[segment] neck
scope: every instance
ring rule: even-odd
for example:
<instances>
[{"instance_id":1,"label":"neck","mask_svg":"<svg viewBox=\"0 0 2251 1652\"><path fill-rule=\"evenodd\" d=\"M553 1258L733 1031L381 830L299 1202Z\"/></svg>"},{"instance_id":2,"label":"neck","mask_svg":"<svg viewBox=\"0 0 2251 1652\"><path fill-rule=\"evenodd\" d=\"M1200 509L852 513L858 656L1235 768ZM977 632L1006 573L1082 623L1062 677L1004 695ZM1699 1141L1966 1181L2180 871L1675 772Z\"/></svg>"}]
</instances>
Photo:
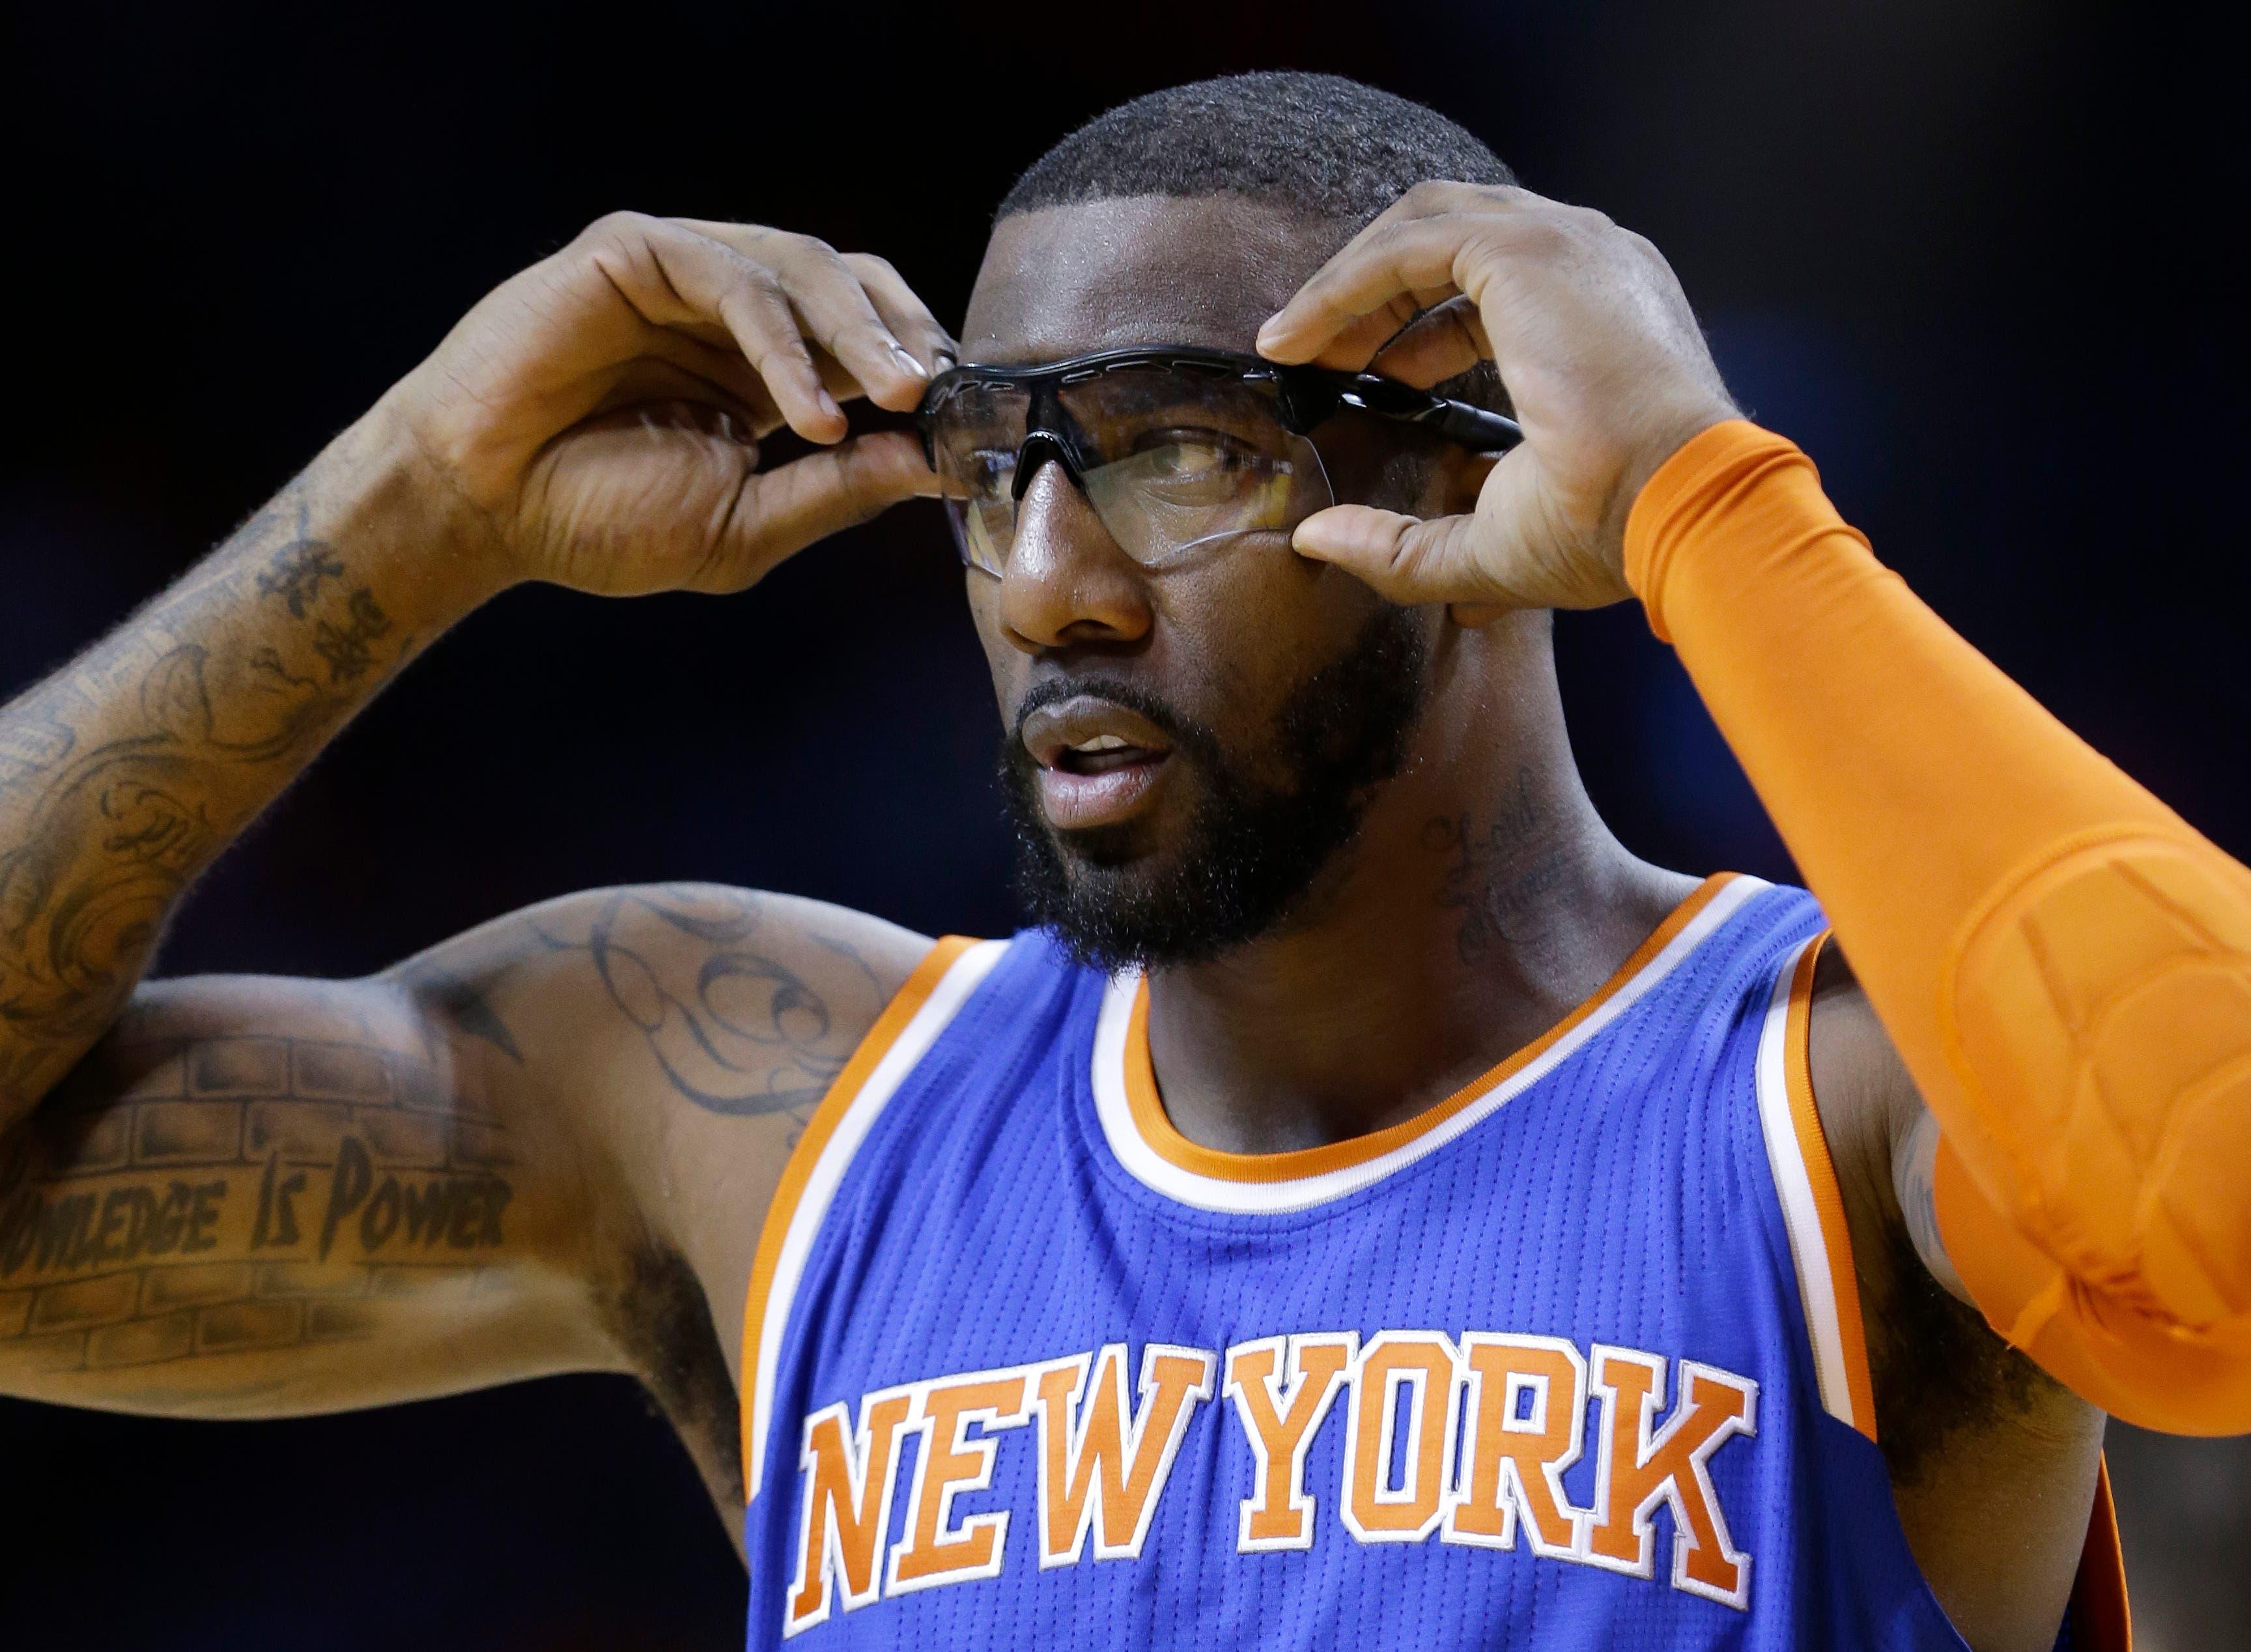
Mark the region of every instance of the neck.
<instances>
[{"instance_id":1,"label":"neck","mask_svg":"<svg viewBox=\"0 0 2251 1652\"><path fill-rule=\"evenodd\" d=\"M1358 833L1283 927L1215 961L1152 973L1150 1054L1169 1118L1188 1139L1220 1150L1261 1154L1320 1146L1396 1124L1436 1103L1541 1034L1600 988L1694 883L1636 861L1610 834L1585 795L1569 748L1541 617L1527 616L1457 638L1436 660L1431 698L1406 767L1372 800Z\"/></svg>"}]
</instances>

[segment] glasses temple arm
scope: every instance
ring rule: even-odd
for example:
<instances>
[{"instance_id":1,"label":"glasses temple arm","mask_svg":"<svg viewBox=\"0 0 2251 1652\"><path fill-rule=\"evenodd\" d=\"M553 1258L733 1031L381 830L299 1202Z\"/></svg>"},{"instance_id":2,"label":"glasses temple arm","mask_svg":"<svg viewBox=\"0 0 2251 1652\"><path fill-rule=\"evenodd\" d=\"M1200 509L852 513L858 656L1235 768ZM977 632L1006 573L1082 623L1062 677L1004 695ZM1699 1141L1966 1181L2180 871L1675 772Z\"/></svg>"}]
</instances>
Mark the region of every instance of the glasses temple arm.
<instances>
[{"instance_id":1,"label":"glasses temple arm","mask_svg":"<svg viewBox=\"0 0 2251 1652\"><path fill-rule=\"evenodd\" d=\"M1418 422L1428 422L1447 438L1475 452L1500 452L1514 448L1523 441L1523 429L1514 419L1459 401L1445 399Z\"/></svg>"}]
</instances>

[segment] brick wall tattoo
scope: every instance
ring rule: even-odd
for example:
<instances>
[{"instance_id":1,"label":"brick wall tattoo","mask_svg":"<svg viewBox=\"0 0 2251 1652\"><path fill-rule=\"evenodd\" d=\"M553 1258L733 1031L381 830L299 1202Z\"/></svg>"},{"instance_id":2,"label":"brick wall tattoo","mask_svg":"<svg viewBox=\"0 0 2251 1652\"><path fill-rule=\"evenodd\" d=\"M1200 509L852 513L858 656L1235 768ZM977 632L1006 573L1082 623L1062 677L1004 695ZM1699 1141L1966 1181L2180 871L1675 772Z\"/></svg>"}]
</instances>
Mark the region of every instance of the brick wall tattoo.
<instances>
[{"instance_id":1,"label":"brick wall tattoo","mask_svg":"<svg viewBox=\"0 0 2251 1652\"><path fill-rule=\"evenodd\" d=\"M476 1293L491 1277L513 1192L497 1119L434 1086L426 1065L396 1051L344 1042L241 1036L120 1051L141 1074L122 1100L58 1094L29 1126L0 1141L0 1357L44 1371L106 1370L352 1338L369 1334L384 1299Z\"/></svg>"}]
</instances>

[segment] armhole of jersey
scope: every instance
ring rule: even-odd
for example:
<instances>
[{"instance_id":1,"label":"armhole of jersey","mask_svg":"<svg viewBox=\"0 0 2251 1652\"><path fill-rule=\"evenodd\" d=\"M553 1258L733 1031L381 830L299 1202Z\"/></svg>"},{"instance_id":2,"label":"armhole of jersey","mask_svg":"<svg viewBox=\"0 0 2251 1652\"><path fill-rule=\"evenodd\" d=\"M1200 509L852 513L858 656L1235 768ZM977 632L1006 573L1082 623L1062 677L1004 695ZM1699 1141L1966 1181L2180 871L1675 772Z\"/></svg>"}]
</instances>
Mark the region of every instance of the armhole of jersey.
<instances>
[{"instance_id":1,"label":"armhole of jersey","mask_svg":"<svg viewBox=\"0 0 2251 1652\"><path fill-rule=\"evenodd\" d=\"M1762 1032L1756 1064L1756 1085L1763 1133L1797 1272L1822 1404L1830 1414L1875 1442L1876 1423L1858 1288L1842 1197L1814 1099L1808 1061L1813 971L1827 932L1804 944L1779 969Z\"/></svg>"},{"instance_id":2,"label":"armhole of jersey","mask_svg":"<svg viewBox=\"0 0 2251 1652\"><path fill-rule=\"evenodd\" d=\"M1878 1437L1857 1283L1842 1199L1813 1095L1809 1059L1812 983L1818 954L1830 935L1825 932L1807 942L1781 967L1763 1031L1756 1067L1763 1129L1797 1268L1825 1409L1874 1441ZM2131 1652L2128 1589L2106 1461L2099 1464L2095 1499L2068 1607L2074 1652Z\"/></svg>"},{"instance_id":3,"label":"armhole of jersey","mask_svg":"<svg viewBox=\"0 0 2251 1652\"><path fill-rule=\"evenodd\" d=\"M807 1253L851 1158L889 1100L1003 952L1008 943L950 936L937 941L879 1016L830 1086L789 1156L764 1219L751 1274L744 1317L741 1407L743 1472L747 1500L758 1496L776 1361Z\"/></svg>"}]
</instances>

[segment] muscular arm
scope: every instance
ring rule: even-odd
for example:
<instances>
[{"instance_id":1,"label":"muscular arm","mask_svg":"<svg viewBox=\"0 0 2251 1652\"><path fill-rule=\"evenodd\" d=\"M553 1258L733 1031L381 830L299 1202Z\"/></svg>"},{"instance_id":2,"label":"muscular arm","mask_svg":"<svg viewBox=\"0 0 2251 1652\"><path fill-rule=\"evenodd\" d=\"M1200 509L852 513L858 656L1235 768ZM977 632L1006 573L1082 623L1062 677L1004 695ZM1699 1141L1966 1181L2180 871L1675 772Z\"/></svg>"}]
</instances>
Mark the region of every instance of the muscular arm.
<instances>
[{"instance_id":1,"label":"muscular arm","mask_svg":"<svg viewBox=\"0 0 2251 1652\"><path fill-rule=\"evenodd\" d=\"M181 892L413 653L482 600L515 582L541 579L604 593L740 590L802 545L936 484L911 436L894 432L848 441L835 398L866 394L893 408L913 406L946 337L889 264L775 230L617 214L496 289L277 498L179 585L59 675L0 710L0 1129L8 1127L62 1077L119 1014ZM825 448L793 462L761 471L758 441L785 424Z\"/></svg>"},{"instance_id":2,"label":"muscular arm","mask_svg":"<svg viewBox=\"0 0 2251 1652\"><path fill-rule=\"evenodd\" d=\"M1706 431L1670 458L1634 507L1627 565L1831 913L1873 1005L1940 1129L1930 1163L1930 1204L1947 1261L1994 1328L2089 1401L2146 1425L2184 1432L2230 1432L2251 1425L2251 1205L2238 1170L2251 1121L2243 1076L2251 1056L2251 875L2066 730L1915 600L1835 515L1802 455L1784 441L1735 420Z\"/></svg>"},{"instance_id":3,"label":"muscular arm","mask_svg":"<svg viewBox=\"0 0 2251 1652\"><path fill-rule=\"evenodd\" d=\"M0 1139L0 1392L66 1404L174 1415L249 1418L382 1404L570 1370L626 1371L641 1378L679 1428L724 1513L739 1517L734 1402L744 1295L762 1212L804 1119L928 943L904 930L815 903L693 885L589 891L510 915L362 982L210 977L149 984L67 1080Z\"/></svg>"},{"instance_id":4,"label":"muscular arm","mask_svg":"<svg viewBox=\"0 0 2251 1652\"><path fill-rule=\"evenodd\" d=\"M16 1121L69 1070L120 1013L179 893L406 661L487 592L460 566L435 578L429 565L450 563L426 469L387 420L371 420L348 432L190 576L71 666L0 710L0 1129Z\"/></svg>"},{"instance_id":5,"label":"muscular arm","mask_svg":"<svg viewBox=\"0 0 2251 1652\"><path fill-rule=\"evenodd\" d=\"M136 986L179 893L412 655L494 592L535 579L606 594L738 591L813 540L937 486L911 435L848 437L840 399L911 408L951 343L888 263L769 228L616 214L494 291L273 503L180 584L64 671L0 711L0 1391L74 1404L191 1415L267 1415L383 1402L569 1368L636 1371L681 1426L723 1506L738 1511L731 1371L758 1224L800 1117L924 949L916 936L828 908L696 886L598 892L516 914L365 982L211 979ZM758 442L786 424L816 451L762 469Z\"/></svg>"},{"instance_id":6,"label":"muscular arm","mask_svg":"<svg viewBox=\"0 0 2251 1652\"><path fill-rule=\"evenodd\" d=\"M110 1034L37 1112L0 1138L0 1389L31 1399L156 1413L216 1416L276 1415L408 1399L549 1370L616 1367L620 1357L586 1308L592 1260L584 1150L564 1120L530 1120L518 1089L496 1080L480 1045L398 979L333 983L213 976L142 987Z\"/></svg>"}]
</instances>

